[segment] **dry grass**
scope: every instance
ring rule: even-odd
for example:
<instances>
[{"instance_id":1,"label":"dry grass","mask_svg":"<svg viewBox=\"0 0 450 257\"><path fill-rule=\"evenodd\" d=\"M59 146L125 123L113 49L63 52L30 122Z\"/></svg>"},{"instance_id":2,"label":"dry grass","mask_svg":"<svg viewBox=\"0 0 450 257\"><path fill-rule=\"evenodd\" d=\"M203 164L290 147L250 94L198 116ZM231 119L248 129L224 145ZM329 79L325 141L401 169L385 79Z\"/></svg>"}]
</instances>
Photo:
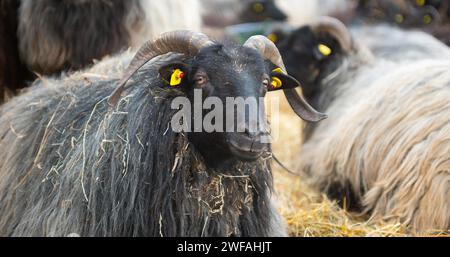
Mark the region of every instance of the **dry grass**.
<instances>
[{"instance_id":1,"label":"dry grass","mask_svg":"<svg viewBox=\"0 0 450 257\"><path fill-rule=\"evenodd\" d=\"M308 187L301 177L290 174L274 163L275 185L279 201L279 209L288 224L289 232L290 236L327 237L369 237L373 236L392 237L408 236L405 232L404 228L398 224L392 224L370 223L360 218L355 217L339 207L336 203L329 200ZM281 94L274 94L269 97L280 99L281 108L278 127L273 125L273 132L277 133L278 129L279 138L274 142L273 147L274 153L279 160L291 170L296 170L296 160L300 153L301 143L301 129L303 124L297 116L291 110Z\"/></svg>"}]
</instances>

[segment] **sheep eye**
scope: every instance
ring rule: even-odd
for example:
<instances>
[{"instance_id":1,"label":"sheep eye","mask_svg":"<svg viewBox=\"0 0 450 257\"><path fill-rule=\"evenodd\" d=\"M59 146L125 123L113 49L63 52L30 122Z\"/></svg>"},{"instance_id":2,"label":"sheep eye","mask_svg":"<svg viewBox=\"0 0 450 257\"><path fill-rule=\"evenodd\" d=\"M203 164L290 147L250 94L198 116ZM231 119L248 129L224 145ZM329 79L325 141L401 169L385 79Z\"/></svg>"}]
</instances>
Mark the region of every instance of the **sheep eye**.
<instances>
[{"instance_id":1,"label":"sheep eye","mask_svg":"<svg viewBox=\"0 0 450 257\"><path fill-rule=\"evenodd\" d=\"M263 12L264 11L264 7L262 3L254 3L252 7L254 12L259 13Z\"/></svg>"},{"instance_id":2,"label":"sheep eye","mask_svg":"<svg viewBox=\"0 0 450 257\"><path fill-rule=\"evenodd\" d=\"M268 78L265 78L262 83L264 87L269 87L270 83L270 82Z\"/></svg>"}]
</instances>

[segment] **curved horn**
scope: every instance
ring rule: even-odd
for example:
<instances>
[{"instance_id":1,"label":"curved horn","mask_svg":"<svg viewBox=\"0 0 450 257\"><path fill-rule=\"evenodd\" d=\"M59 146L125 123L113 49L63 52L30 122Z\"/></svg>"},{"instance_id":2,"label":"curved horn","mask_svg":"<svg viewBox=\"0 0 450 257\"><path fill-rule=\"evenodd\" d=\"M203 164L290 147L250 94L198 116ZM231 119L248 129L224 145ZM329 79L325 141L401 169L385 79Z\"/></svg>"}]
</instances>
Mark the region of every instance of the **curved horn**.
<instances>
[{"instance_id":1,"label":"curved horn","mask_svg":"<svg viewBox=\"0 0 450 257\"><path fill-rule=\"evenodd\" d=\"M313 23L312 23L310 27L315 33L324 32L331 34L335 38L336 38L344 51L349 52L353 50L354 46L352 37L350 33L344 24L340 21L334 18L324 16L319 18Z\"/></svg>"},{"instance_id":2,"label":"curved horn","mask_svg":"<svg viewBox=\"0 0 450 257\"><path fill-rule=\"evenodd\" d=\"M291 107L298 116L303 119L310 122L317 122L327 118L327 115L317 111L311 106L307 102L302 95L299 95L295 89L288 89L283 91ZM279 67L287 74L285 66L280 53L274 43L267 38L263 36L253 36L247 40L244 46L249 47L255 49L260 52L263 57L271 62L278 67Z\"/></svg>"},{"instance_id":3,"label":"curved horn","mask_svg":"<svg viewBox=\"0 0 450 257\"><path fill-rule=\"evenodd\" d=\"M185 30L180 30L178 31L169 32L162 34L157 40L146 42L139 50L131 61L129 66L126 70L122 79L118 82L118 86L108 99L108 104L113 107L117 105L123 91L127 88L126 85L127 81L144 65L153 58L157 56L171 52L175 52L184 54L189 57L196 55L203 47L214 44L207 36L201 33Z\"/></svg>"}]
</instances>

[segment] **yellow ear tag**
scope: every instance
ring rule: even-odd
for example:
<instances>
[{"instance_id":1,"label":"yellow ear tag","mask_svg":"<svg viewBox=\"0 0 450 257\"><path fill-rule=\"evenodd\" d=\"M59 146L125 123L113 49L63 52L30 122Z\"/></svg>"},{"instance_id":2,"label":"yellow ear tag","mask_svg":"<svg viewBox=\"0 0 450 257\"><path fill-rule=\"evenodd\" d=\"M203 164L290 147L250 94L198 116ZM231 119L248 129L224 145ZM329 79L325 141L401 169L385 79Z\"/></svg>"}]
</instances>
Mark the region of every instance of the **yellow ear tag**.
<instances>
[{"instance_id":1,"label":"yellow ear tag","mask_svg":"<svg viewBox=\"0 0 450 257\"><path fill-rule=\"evenodd\" d=\"M253 11L257 13L260 13L264 11L264 7L263 4L259 3L255 3L253 6Z\"/></svg>"},{"instance_id":2,"label":"yellow ear tag","mask_svg":"<svg viewBox=\"0 0 450 257\"><path fill-rule=\"evenodd\" d=\"M430 24L432 21L432 17L428 14L424 16L423 19L423 23L426 24Z\"/></svg>"},{"instance_id":3,"label":"yellow ear tag","mask_svg":"<svg viewBox=\"0 0 450 257\"><path fill-rule=\"evenodd\" d=\"M185 74L179 69L177 69L172 73L170 82L170 86L176 86L180 85Z\"/></svg>"},{"instance_id":4,"label":"yellow ear tag","mask_svg":"<svg viewBox=\"0 0 450 257\"><path fill-rule=\"evenodd\" d=\"M326 56L328 56L332 54L332 49L329 47L323 44L319 44L318 47L319 52L323 55Z\"/></svg>"},{"instance_id":5,"label":"yellow ear tag","mask_svg":"<svg viewBox=\"0 0 450 257\"><path fill-rule=\"evenodd\" d=\"M395 21L400 24L401 23L405 22L404 21L404 16L401 14L396 14L395 17Z\"/></svg>"},{"instance_id":6,"label":"yellow ear tag","mask_svg":"<svg viewBox=\"0 0 450 257\"><path fill-rule=\"evenodd\" d=\"M277 68L273 70L272 71L272 72L277 73L283 73L283 70L281 68Z\"/></svg>"},{"instance_id":7,"label":"yellow ear tag","mask_svg":"<svg viewBox=\"0 0 450 257\"><path fill-rule=\"evenodd\" d=\"M274 43L278 42L278 36L274 33L272 33L268 35L267 38Z\"/></svg>"},{"instance_id":8,"label":"yellow ear tag","mask_svg":"<svg viewBox=\"0 0 450 257\"><path fill-rule=\"evenodd\" d=\"M277 89L282 87L282 82L279 78L275 77L272 77L272 80L271 85L273 89Z\"/></svg>"},{"instance_id":9,"label":"yellow ear tag","mask_svg":"<svg viewBox=\"0 0 450 257\"><path fill-rule=\"evenodd\" d=\"M424 6L426 2L426 0L416 0L416 4L419 6Z\"/></svg>"}]
</instances>

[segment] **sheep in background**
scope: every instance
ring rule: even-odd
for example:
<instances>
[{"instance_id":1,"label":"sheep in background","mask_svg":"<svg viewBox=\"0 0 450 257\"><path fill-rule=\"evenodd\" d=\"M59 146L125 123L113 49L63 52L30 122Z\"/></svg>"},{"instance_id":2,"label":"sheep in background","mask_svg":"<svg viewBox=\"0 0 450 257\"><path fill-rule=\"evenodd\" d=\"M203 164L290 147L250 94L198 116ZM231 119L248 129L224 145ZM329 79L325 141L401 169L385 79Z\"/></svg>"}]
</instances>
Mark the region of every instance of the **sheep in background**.
<instances>
[{"instance_id":1,"label":"sheep in background","mask_svg":"<svg viewBox=\"0 0 450 257\"><path fill-rule=\"evenodd\" d=\"M399 0L367 0L365 1L360 1L351 8L344 9L334 13L333 16L350 25L361 24L369 24L386 23L408 29L420 29L432 35L448 45L450 44L450 5L449 1L421 1Z\"/></svg>"},{"instance_id":2,"label":"sheep in background","mask_svg":"<svg viewBox=\"0 0 450 257\"><path fill-rule=\"evenodd\" d=\"M450 1L438 0L436 1L425 1L425 4L431 5L433 7L438 11L440 16L441 22L441 24L427 29L426 31L434 36L446 44L450 46Z\"/></svg>"},{"instance_id":3,"label":"sheep in background","mask_svg":"<svg viewBox=\"0 0 450 257\"><path fill-rule=\"evenodd\" d=\"M367 215L373 220L400 222L408 227L412 232L445 231L450 230L450 101L450 62L446 60L420 60L413 63L404 62L400 63L375 57L368 49L353 38L343 24L331 18L325 18L317 23L298 29L278 43L279 48L289 72L302 83L306 99L320 111L326 111L330 118L316 126L307 125L305 143L302 149L300 161L302 171L320 191L324 192L331 198L339 201L350 210ZM415 50L411 48L405 52Z\"/></svg>"},{"instance_id":4,"label":"sheep in background","mask_svg":"<svg viewBox=\"0 0 450 257\"><path fill-rule=\"evenodd\" d=\"M264 34L274 28L287 28L291 26L299 26L311 22L318 16L326 14L331 14L345 10L349 8L353 8L354 4L352 0L249 0L202 0L202 13L204 25L203 31L212 37L221 40L241 42L253 34Z\"/></svg>"},{"instance_id":5,"label":"sheep in background","mask_svg":"<svg viewBox=\"0 0 450 257\"><path fill-rule=\"evenodd\" d=\"M10 95L22 88L26 86L24 80L30 80L34 77L20 61L16 32L18 24L17 13L19 8L20 2L19 0L2 0L0 3L0 75L0 104Z\"/></svg>"},{"instance_id":6,"label":"sheep in background","mask_svg":"<svg viewBox=\"0 0 450 257\"><path fill-rule=\"evenodd\" d=\"M422 6L418 8L413 1L407 0L368 0L366 1L359 1L355 13L359 19L361 19L366 22L385 22L403 27L419 27L428 26L436 22L440 22L439 14L435 8L431 6Z\"/></svg>"},{"instance_id":7,"label":"sheep in background","mask_svg":"<svg viewBox=\"0 0 450 257\"><path fill-rule=\"evenodd\" d=\"M155 41L144 45L120 77L121 71L129 59L129 55L100 63L91 69L58 79L43 78L21 95L0 107L0 234L16 236L63 236L76 234L83 236L285 236L283 222L271 204L272 189L271 156L270 146L259 140L268 134L266 120L258 119L258 131L206 133L175 132L170 120L180 111L171 108L173 98L185 95L193 105L193 89L203 88L203 96L216 96L222 98L232 96L263 97L267 91L283 89L299 115L307 120L319 121L325 116L314 111L294 90L298 82L283 72L271 70L277 67L285 70L279 52L269 40L260 36L250 38L244 46L225 46L211 41L203 34L186 31L178 31L165 34ZM235 120L236 126L248 128L254 120L246 119L241 122ZM175 72L185 72L176 84L169 83ZM270 77L282 80L282 87L274 87ZM264 116L264 106L259 106L258 117Z\"/></svg>"},{"instance_id":8,"label":"sheep in background","mask_svg":"<svg viewBox=\"0 0 450 257\"><path fill-rule=\"evenodd\" d=\"M298 26L305 24L312 21L318 16L343 11L353 7L354 3L350 0L261 0L202 0L202 13L205 25L217 27L223 27L236 24L248 22L260 22L269 20L276 21L284 21L287 19L291 25Z\"/></svg>"},{"instance_id":9,"label":"sheep in background","mask_svg":"<svg viewBox=\"0 0 450 257\"><path fill-rule=\"evenodd\" d=\"M279 9L277 1L272 0L201 0L202 8L202 16L205 25L209 27L224 27L236 24L254 22L261 22L269 20L276 21L284 21L288 17Z\"/></svg>"},{"instance_id":10,"label":"sheep in background","mask_svg":"<svg viewBox=\"0 0 450 257\"><path fill-rule=\"evenodd\" d=\"M143 0L132 0L128 1L116 0L92 1L79 0L57 1L44 0L40 1L22 0L20 11L18 37L19 35L20 54L25 64L33 70L43 74L52 74L68 69L80 69L92 63L94 59L99 59L107 55L116 53L131 46L138 47L144 42L155 37L163 32L178 29L186 29L199 30L201 25L198 0L169 0L165 1Z\"/></svg>"},{"instance_id":11,"label":"sheep in background","mask_svg":"<svg viewBox=\"0 0 450 257\"><path fill-rule=\"evenodd\" d=\"M144 42L166 31L178 29L185 29L200 30L201 24L199 0L169 0L165 1L145 0L132 0L128 1L114 0L91 1L79 0L56 1L46 0L39 1L25 0L5 0L0 3L0 31L2 35L0 39L0 104L4 99L6 94L11 95L16 93L30 82L36 78L32 72L49 75L58 73L64 70L77 70L92 64L94 60L126 49L130 47L138 47Z\"/></svg>"}]
</instances>

